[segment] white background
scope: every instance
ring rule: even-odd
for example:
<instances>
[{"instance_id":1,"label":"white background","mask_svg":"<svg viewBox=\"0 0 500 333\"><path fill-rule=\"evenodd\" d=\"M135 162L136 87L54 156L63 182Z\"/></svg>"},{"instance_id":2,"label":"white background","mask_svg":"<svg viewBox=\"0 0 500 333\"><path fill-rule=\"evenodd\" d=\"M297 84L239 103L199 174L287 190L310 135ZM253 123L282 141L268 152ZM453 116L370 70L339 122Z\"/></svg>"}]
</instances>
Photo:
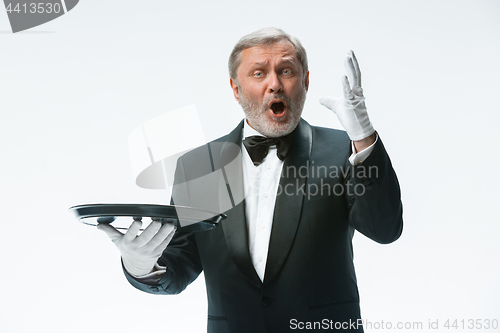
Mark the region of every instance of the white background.
<instances>
[{"instance_id":1,"label":"white background","mask_svg":"<svg viewBox=\"0 0 500 333\"><path fill-rule=\"evenodd\" d=\"M235 42L245 34L265 26L276 26L300 38L308 51L311 83L303 117L314 125L341 128L336 116L316 102L323 95L340 96L344 54L353 48L360 63L369 114L390 155L401 183L405 225L402 237L392 245L379 245L356 233L355 256L363 317L372 322L424 322L439 320L440 332L446 319L500 319L498 185L498 101L500 65L500 1L163 1L110 1L82 0L73 10L58 19L20 34L11 34L6 12L0 9L0 179L1 236L0 247L0 332L9 332L202 332L206 330L206 294L202 276L179 296L156 296L143 293L130 286L122 274L118 252L105 234L77 222L66 210L72 205L101 202L168 203L166 191L140 189L134 183L128 153L127 140L129 133L143 122L171 110L196 103L209 140L228 133L244 115L231 94L226 60Z\"/></svg>"}]
</instances>

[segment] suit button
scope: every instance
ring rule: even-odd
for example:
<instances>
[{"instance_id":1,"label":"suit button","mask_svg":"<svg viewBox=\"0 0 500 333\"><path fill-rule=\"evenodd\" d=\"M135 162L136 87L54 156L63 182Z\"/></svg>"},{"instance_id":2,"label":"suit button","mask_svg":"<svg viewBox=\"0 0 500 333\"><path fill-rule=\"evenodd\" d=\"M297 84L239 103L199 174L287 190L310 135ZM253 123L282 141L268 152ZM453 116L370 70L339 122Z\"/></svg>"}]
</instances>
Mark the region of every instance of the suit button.
<instances>
[{"instance_id":1,"label":"suit button","mask_svg":"<svg viewBox=\"0 0 500 333\"><path fill-rule=\"evenodd\" d=\"M267 297L264 297L261 302L264 307L269 307L271 303L271 299Z\"/></svg>"},{"instance_id":2,"label":"suit button","mask_svg":"<svg viewBox=\"0 0 500 333\"><path fill-rule=\"evenodd\" d=\"M150 289L154 292L158 292L159 291L158 287L153 287Z\"/></svg>"}]
</instances>

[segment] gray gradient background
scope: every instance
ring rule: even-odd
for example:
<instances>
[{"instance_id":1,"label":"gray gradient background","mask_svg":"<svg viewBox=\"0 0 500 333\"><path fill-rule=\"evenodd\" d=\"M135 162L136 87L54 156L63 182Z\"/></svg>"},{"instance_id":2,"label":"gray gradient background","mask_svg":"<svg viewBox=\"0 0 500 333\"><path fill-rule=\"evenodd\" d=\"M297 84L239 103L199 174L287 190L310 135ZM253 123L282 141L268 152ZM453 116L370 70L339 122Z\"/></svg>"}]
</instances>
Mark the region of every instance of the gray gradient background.
<instances>
[{"instance_id":1,"label":"gray gradient background","mask_svg":"<svg viewBox=\"0 0 500 333\"><path fill-rule=\"evenodd\" d=\"M0 332L157 332L203 332L206 328L206 295L202 276L181 295L158 297L139 292L129 285L122 275L118 252L107 236L94 228L77 223L66 209L74 204L102 202L166 203L166 191L141 189L134 185L127 147L128 134L140 124L167 111L197 103L208 140L230 132L243 115L230 90L226 64L231 48L240 36L264 26L277 26L299 37L309 52L311 83L303 117L314 125L341 128L336 116L316 102L323 95L340 96L344 54L351 48L356 52L361 67L368 110L373 123L383 139L398 174L402 188L405 227L402 237L392 245L378 245L358 233L355 237L355 256L363 317L371 321L419 321L455 319L500 319L500 292L498 194L498 101L500 60L500 1L252 1L183 1L107 1L85 0L63 17L22 33L11 34L6 11L0 10L0 131L2 239L0 243Z\"/></svg>"}]
</instances>

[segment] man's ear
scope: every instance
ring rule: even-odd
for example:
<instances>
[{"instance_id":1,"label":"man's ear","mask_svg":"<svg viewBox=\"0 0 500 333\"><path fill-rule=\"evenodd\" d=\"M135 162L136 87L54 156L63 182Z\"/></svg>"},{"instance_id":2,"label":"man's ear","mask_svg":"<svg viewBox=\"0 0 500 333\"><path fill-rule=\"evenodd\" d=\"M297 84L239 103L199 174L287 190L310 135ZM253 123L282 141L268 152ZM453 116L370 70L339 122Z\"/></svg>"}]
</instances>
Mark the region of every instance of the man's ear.
<instances>
[{"instance_id":1,"label":"man's ear","mask_svg":"<svg viewBox=\"0 0 500 333\"><path fill-rule=\"evenodd\" d=\"M233 91L233 94L237 102L238 101L239 103L239 88L236 82L236 81L231 78L230 79L230 84Z\"/></svg>"},{"instance_id":2,"label":"man's ear","mask_svg":"<svg viewBox=\"0 0 500 333\"><path fill-rule=\"evenodd\" d=\"M304 84L305 84L305 88L307 92L308 91L309 83L309 70L306 74Z\"/></svg>"}]
</instances>

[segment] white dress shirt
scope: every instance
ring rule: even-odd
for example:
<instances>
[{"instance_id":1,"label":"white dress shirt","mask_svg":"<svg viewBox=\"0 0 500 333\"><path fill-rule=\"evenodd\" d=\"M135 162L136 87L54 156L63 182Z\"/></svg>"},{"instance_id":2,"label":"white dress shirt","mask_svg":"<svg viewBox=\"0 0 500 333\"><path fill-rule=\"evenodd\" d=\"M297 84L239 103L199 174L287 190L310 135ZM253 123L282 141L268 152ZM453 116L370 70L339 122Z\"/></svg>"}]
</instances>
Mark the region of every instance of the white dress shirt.
<instances>
[{"instance_id":1,"label":"white dress shirt","mask_svg":"<svg viewBox=\"0 0 500 333\"><path fill-rule=\"evenodd\" d=\"M284 163L278 158L276 146L270 147L269 151L263 162L257 166L254 165L246 149L242 146L242 157L245 197L245 209L249 240L249 250L253 265L259 277L263 281L269 245L274 210L280 177ZM245 120L243 132L243 138L251 136L263 136L261 134L249 126Z\"/></svg>"}]
</instances>

